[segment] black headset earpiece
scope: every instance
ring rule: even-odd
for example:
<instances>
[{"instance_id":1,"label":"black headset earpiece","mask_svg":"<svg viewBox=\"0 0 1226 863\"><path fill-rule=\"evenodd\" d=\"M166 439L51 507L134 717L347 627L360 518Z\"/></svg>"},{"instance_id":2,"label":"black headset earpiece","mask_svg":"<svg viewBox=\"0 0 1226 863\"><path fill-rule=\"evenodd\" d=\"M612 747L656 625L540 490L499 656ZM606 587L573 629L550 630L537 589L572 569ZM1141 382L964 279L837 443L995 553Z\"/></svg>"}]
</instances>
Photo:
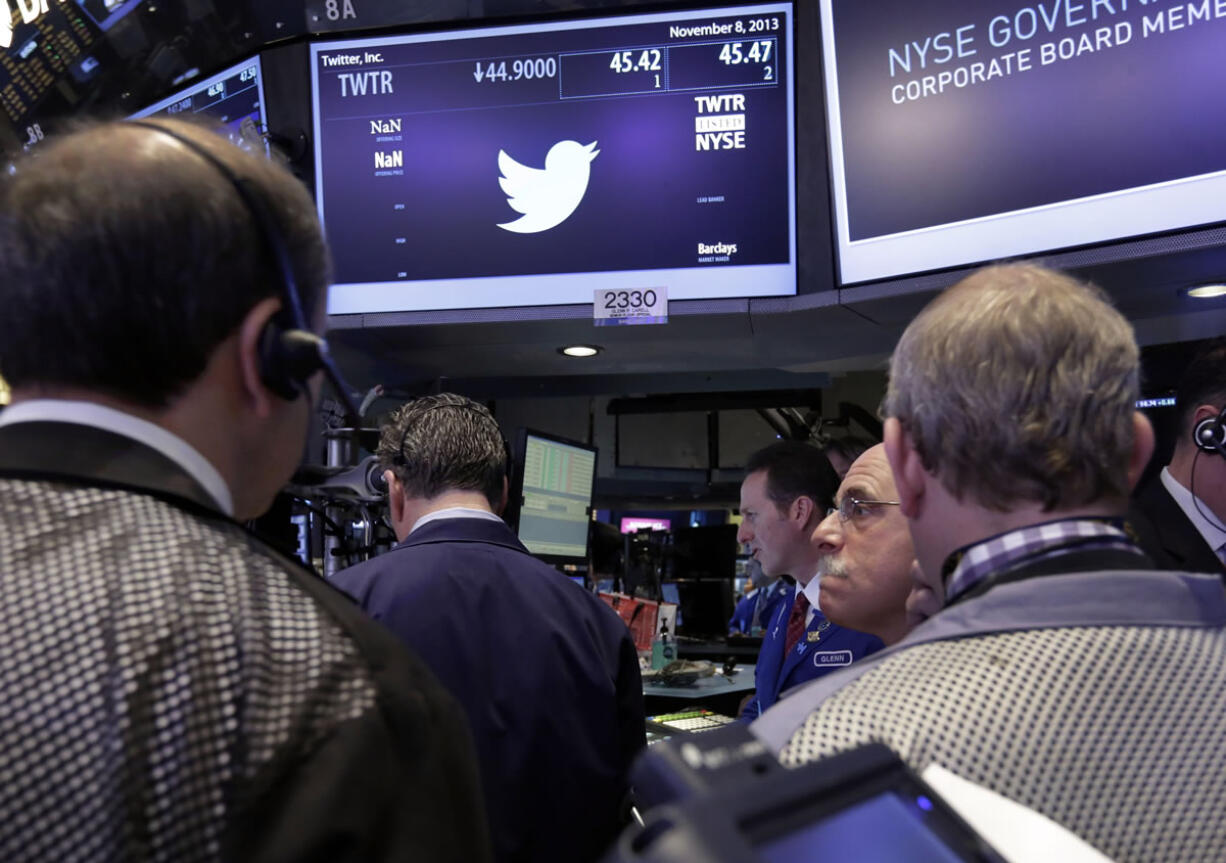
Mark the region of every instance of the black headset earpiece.
<instances>
[{"instance_id":1,"label":"black headset earpiece","mask_svg":"<svg viewBox=\"0 0 1226 863\"><path fill-rule=\"evenodd\" d=\"M272 210L259 188L249 180L239 177L222 161L195 141L173 130L151 122L130 119L129 124L140 126L171 137L210 164L230 182L250 214L277 270L282 309L270 319L260 336L259 347L261 379L270 391L287 400L293 400L306 393L308 379L318 371L324 372L355 423L359 421L359 412L329 353L326 341L312 332L304 312L289 250Z\"/></svg>"},{"instance_id":2,"label":"black headset earpiece","mask_svg":"<svg viewBox=\"0 0 1226 863\"><path fill-rule=\"evenodd\" d=\"M1199 449L1209 453L1213 453L1226 457L1226 406L1215 415L1208 417L1197 424L1194 429L1193 434L1194 441Z\"/></svg>"},{"instance_id":3,"label":"black headset earpiece","mask_svg":"<svg viewBox=\"0 0 1226 863\"><path fill-rule=\"evenodd\" d=\"M312 333L296 328L287 329L277 316L270 319L261 333L259 345L261 378L268 389L284 399L293 400L306 392L306 382L311 375L323 368L322 353L327 350L324 340Z\"/></svg>"}]
</instances>

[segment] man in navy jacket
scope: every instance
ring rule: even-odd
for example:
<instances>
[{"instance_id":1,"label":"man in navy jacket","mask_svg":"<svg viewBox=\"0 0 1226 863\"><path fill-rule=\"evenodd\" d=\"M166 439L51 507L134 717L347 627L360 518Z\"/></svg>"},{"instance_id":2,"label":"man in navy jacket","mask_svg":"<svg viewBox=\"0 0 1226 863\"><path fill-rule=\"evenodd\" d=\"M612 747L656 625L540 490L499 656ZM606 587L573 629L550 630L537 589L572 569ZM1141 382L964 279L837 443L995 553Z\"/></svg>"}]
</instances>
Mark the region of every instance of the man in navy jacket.
<instances>
[{"instance_id":1,"label":"man in navy jacket","mask_svg":"<svg viewBox=\"0 0 1226 863\"><path fill-rule=\"evenodd\" d=\"M1226 422L1221 418L1226 406L1226 339L1219 339L1198 353L1183 374L1176 397L1178 435L1170 463L1162 469L1159 476L1135 491L1128 517L1139 544L1161 569L1214 573L1226 580Z\"/></svg>"},{"instance_id":2,"label":"man in navy jacket","mask_svg":"<svg viewBox=\"0 0 1226 863\"><path fill-rule=\"evenodd\" d=\"M797 442L778 442L752 455L747 465L747 474L741 489L739 541L747 544L766 575L792 574L796 581L768 621L755 672L756 691L742 709L743 720L753 720L775 703L784 691L846 665L883 647L877 637L838 626L827 620L818 607L819 581L816 577L823 551L816 532L832 505L839 479L824 454L809 445Z\"/></svg>"},{"instance_id":3,"label":"man in navy jacket","mask_svg":"<svg viewBox=\"0 0 1226 863\"><path fill-rule=\"evenodd\" d=\"M496 422L485 407L458 395L443 394L418 399L398 410L383 431L378 452L389 486L389 509L399 543L391 552L339 573L334 582L414 649L465 709L477 752L497 861L585 861L597 859L620 831L619 808L628 788L627 769L644 742L643 701L637 654L627 628L612 610L557 571L532 556L497 514L506 503L506 449Z\"/></svg>"}]
</instances>

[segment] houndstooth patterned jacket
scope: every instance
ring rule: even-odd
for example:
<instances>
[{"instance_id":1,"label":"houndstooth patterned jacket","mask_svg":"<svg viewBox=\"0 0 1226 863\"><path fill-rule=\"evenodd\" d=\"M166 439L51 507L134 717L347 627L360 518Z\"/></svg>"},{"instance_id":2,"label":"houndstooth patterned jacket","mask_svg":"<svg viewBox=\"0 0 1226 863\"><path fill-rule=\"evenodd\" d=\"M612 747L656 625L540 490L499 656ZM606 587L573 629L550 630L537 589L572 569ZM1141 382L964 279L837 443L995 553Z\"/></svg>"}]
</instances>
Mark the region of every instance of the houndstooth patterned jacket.
<instances>
[{"instance_id":1,"label":"houndstooth patterned jacket","mask_svg":"<svg viewBox=\"0 0 1226 863\"><path fill-rule=\"evenodd\" d=\"M884 742L920 772L934 762L1051 817L1117 861L1226 861L1226 595L1217 577L1142 570L1049 575L997 585L978 597L947 609L894 646L841 673L797 691L751 727L791 767L868 742Z\"/></svg>"},{"instance_id":2,"label":"houndstooth patterned jacket","mask_svg":"<svg viewBox=\"0 0 1226 863\"><path fill-rule=\"evenodd\" d=\"M30 422L0 427L0 832L2 860L483 860L488 853L471 745L457 708L424 668L338 593L211 509L199 488L177 465L139 443L103 431L64 423Z\"/></svg>"}]
</instances>

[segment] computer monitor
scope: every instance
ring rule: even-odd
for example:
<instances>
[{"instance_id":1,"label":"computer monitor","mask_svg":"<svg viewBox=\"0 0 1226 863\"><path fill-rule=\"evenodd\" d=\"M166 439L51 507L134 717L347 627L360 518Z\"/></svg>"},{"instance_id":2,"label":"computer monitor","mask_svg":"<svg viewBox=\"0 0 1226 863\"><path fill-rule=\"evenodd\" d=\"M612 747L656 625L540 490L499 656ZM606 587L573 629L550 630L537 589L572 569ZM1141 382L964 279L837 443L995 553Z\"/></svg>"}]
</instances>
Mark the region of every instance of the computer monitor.
<instances>
[{"instance_id":1,"label":"computer monitor","mask_svg":"<svg viewBox=\"0 0 1226 863\"><path fill-rule=\"evenodd\" d=\"M239 146L268 151L262 136L266 123L260 57L256 55L181 89L161 100L131 115L131 119L155 116L204 115L225 126L232 141Z\"/></svg>"},{"instance_id":2,"label":"computer monitor","mask_svg":"<svg viewBox=\"0 0 1226 863\"><path fill-rule=\"evenodd\" d=\"M728 623L732 616L734 607L731 582L719 580L684 580L673 583L675 594L670 591L665 598L675 595L679 610L676 623L678 634L689 638L723 640L728 634Z\"/></svg>"},{"instance_id":3,"label":"computer monitor","mask_svg":"<svg viewBox=\"0 0 1226 863\"><path fill-rule=\"evenodd\" d=\"M671 526L671 520L663 518L627 517L620 518L620 533L635 533L640 530L661 531L668 531Z\"/></svg>"},{"instance_id":4,"label":"computer monitor","mask_svg":"<svg viewBox=\"0 0 1226 863\"><path fill-rule=\"evenodd\" d=\"M511 24L314 42L310 48L317 200L333 252L336 279L329 292L329 315L593 303L595 289L666 291L668 300L795 294L797 283L793 3L775 2L572 19L552 17Z\"/></svg>"},{"instance_id":5,"label":"computer monitor","mask_svg":"<svg viewBox=\"0 0 1226 863\"><path fill-rule=\"evenodd\" d=\"M101 31L107 32L118 23L121 19L140 6L143 0L76 0L76 5L80 7L81 11L93 21Z\"/></svg>"},{"instance_id":6,"label":"computer monitor","mask_svg":"<svg viewBox=\"0 0 1226 863\"><path fill-rule=\"evenodd\" d=\"M738 525L733 524L677 528L672 531L670 555L667 564L668 571L673 578L706 579L717 579L727 582L730 591L732 582L736 575L736 560L739 548L737 540Z\"/></svg>"},{"instance_id":7,"label":"computer monitor","mask_svg":"<svg viewBox=\"0 0 1226 863\"><path fill-rule=\"evenodd\" d=\"M518 437L512 481L510 516L521 542L536 556L553 563L586 563L593 487L595 475L597 450L584 444L532 430L523 430Z\"/></svg>"}]
</instances>

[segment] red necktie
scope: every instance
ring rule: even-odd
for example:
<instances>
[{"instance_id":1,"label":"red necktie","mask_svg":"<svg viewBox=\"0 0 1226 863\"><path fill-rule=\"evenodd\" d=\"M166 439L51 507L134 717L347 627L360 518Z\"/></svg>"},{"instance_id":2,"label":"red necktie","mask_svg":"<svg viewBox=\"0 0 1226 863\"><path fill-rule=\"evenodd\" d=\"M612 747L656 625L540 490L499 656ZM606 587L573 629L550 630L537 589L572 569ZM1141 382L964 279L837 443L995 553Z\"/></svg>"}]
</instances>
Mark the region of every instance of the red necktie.
<instances>
[{"instance_id":1,"label":"red necktie","mask_svg":"<svg viewBox=\"0 0 1226 863\"><path fill-rule=\"evenodd\" d=\"M785 641L785 655L793 649L805 630L807 613L810 604L804 592L798 592L792 606L787 625Z\"/></svg>"}]
</instances>

